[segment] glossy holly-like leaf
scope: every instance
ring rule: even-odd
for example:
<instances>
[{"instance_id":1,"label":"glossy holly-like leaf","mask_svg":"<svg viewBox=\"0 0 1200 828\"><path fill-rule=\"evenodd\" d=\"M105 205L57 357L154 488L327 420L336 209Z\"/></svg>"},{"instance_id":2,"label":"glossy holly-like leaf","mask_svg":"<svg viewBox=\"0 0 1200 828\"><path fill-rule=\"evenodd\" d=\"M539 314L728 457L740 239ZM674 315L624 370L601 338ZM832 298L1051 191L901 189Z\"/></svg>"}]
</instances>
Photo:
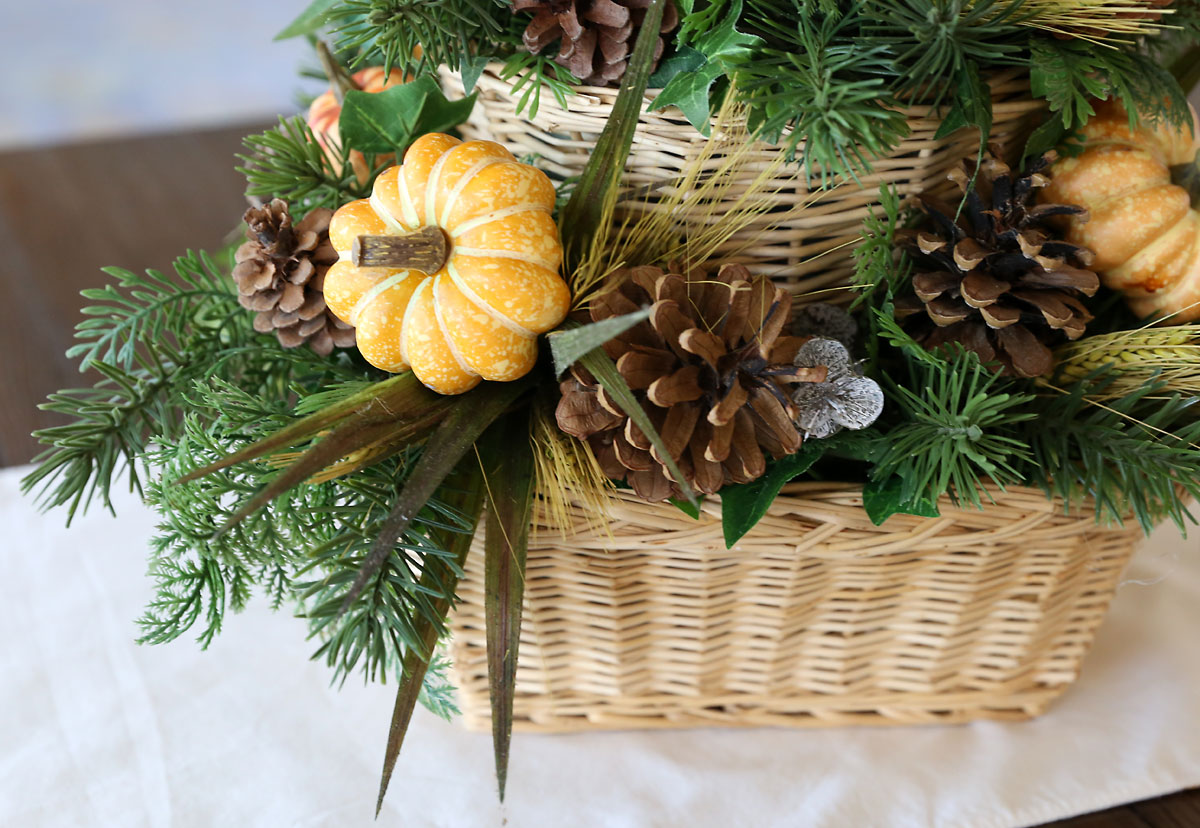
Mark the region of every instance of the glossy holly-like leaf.
<instances>
[{"instance_id":1,"label":"glossy holly-like leaf","mask_svg":"<svg viewBox=\"0 0 1200 828\"><path fill-rule=\"evenodd\" d=\"M678 46L671 55L661 60L657 68L648 80L648 87L661 89L680 74L694 72L706 64L707 60L703 54L689 46Z\"/></svg>"},{"instance_id":2,"label":"glossy holly-like leaf","mask_svg":"<svg viewBox=\"0 0 1200 828\"><path fill-rule=\"evenodd\" d=\"M863 506L874 525L881 525L894 514L907 514L925 517L938 517L940 513L936 502L923 494L911 499L905 496L903 480L898 476L893 475L881 480L870 480L863 487Z\"/></svg>"},{"instance_id":3,"label":"glossy holly-like leaf","mask_svg":"<svg viewBox=\"0 0 1200 828\"><path fill-rule=\"evenodd\" d=\"M465 94L471 94L484 70L492 58L487 55L475 55L464 59L460 65L459 69Z\"/></svg>"},{"instance_id":4,"label":"glossy holly-like leaf","mask_svg":"<svg viewBox=\"0 0 1200 828\"><path fill-rule=\"evenodd\" d=\"M950 109L935 135L935 139L941 139L964 127L976 127L980 132L980 147L984 149L991 130L993 115L991 103L991 91L980 70L973 62L968 62L963 71L959 73L958 85Z\"/></svg>"},{"instance_id":5,"label":"glossy holly-like leaf","mask_svg":"<svg viewBox=\"0 0 1200 828\"><path fill-rule=\"evenodd\" d=\"M723 528L726 547L730 548L760 521L785 485L799 475L805 472L825 454L833 442L828 440L807 440L796 453L784 457L770 464L763 476L749 483L725 487L720 491Z\"/></svg>"},{"instance_id":6,"label":"glossy holly-like leaf","mask_svg":"<svg viewBox=\"0 0 1200 828\"><path fill-rule=\"evenodd\" d=\"M340 137L350 148L367 153L385 153L401 151L419 136L433 132L444 132L464 123L472 111L476 95L451 102L432 78L424 77L408 83L397 85L378 93L350 90L345 95L339 122Z\"/></svg>"},{"instance_id":7,"label":"glossy holly-like leaf","mask_svg":"<svg viewBox=\"0 0 1200 828\"><path fill-rule=\"evenodd\" d=\"M695 71L678 74L668 82L650 106L650 110L658 110L671 106L678 107L694 128L706 137L710 132L710 117L711 113L710 96L712 84L724 73L716 62L706 64Z\"/></svg>"}]
</instances>

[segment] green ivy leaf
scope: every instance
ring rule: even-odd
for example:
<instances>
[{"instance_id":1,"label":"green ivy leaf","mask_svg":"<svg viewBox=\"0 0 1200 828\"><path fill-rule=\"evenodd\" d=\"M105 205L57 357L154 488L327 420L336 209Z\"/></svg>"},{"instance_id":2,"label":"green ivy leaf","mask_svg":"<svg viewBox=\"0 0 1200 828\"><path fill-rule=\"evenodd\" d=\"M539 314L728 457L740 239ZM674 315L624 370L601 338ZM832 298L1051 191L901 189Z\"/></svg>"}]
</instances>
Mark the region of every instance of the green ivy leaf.
<instances>
[{"instance_id":1,"label":"green ivy leaf","mask_svg":"<svg viewBox=\"0 0 1200 828\"><path fill-rule=\"evenodd\" d=\"M708 63L697 71L678 74L668 82L649 107L650 110L659 110L671 105L679 108L692 126L703 135L707 136L710 131L710 91L712 84L724 73L716 63Z\"/></svg>"},{"instance_id":2,"label":"green ivy leaf","mask_svg":"<svg viewBox=\"0 0 1200 828\"><path fill-rule=\"evenodd\" d=\"M306 9L287 26L274 37L275 42L313 33L320 29L327 21L328 12L339 0L313 0Z\"/></svg>"},{"instance_id":3,"label":"green ivy leaf","mask_svg":"<svg viewBox=\"0 0 1200 828\"><path fill-rule=\"evenodd\" d=\"M701 514L700 505L704 499L704 495L698 495L696 503L694 503L676 498L670 498L669 502L685 514L694 520L698 520Z\"/></svg>"},{"instance_id":4,"label":"green ivy leaf","mask_svg":"<svg viewBox=\"0 0 1200 828\"><path fill-rule=\"evenodd\" d=\"M463 59L460 66L460 73L465 95L473 92L476 84L484 69L492 59L489 55L478 55Z\"/></svg>"},{"instance_id":5,"label":"green ivy leaf","mask_svg":"<svg viewBox=\"0 0 1200 828\"><path fill-rule=\"evenodd\" d=\"M924 517L938 517L940 513L936 502L926 496L920 496L910 499L905 496L903 480L898 476L893 475L881 480L871 480L863 488L863 506L874 525L882 525L888 518L897 513L908 514Z\"/></svg>"},{"instance_id":6,"label":"green ivy leaf","mask_svg":"<svg viewBox=\"0 0 1200 828\"><path fill-rule=\"evenodd\" d=\"M753 51L763 45L763 40L759 36L742 32L737 29L737 22L742 18L743 4L742 0L732 0L726 13L720 23L699 30L705 33L694 36L691 41L697 51L704 55L709 62L723 62L727 64L735 64L747 59L752 55ZM713 4L710 9L718 9L718 4ZM701 14L711 14L710 10Z\"/></svg>"},{"instance_id":7,"label":"green ivy leaf","mask_svg":"<svg viewBox=\"0 0 1200 828\"><path fill-rule=\"evenodd\" d=\"M338 126L342 138L351 148L368 153L400 152L416 138L426 133L447 131L465 122L473 107L477 95L454 101L448 100L432 78L424 77L406 84L398 85L378 93L369 93L353 90L346 93Z\"/></svg>"},{"instance_id":8,"label":"green ivy leaf","mask_svg":"<svg viewBox=\"0 0 1200 828\"><path fill-rule=\"evenodd\" d=\"M811 440L805 442L799 451L772 463L763 476L753 482L722 488L721 493L723 530L726 547L730 548L760 521L785 484L812 467L834 444L829 440Z\"/></svg>"},{"instance_id":9,"label":"green ivy leaf","mask_svg":"<svg viewBox=\"0 0 1200 828\"><path fill-rule=\"evenodd\" d=\"M991 129L993 118L990 89L978 67L972 62L968 62L959 76L957 90L950 109L935 135L935 139L939 140L964 127L973 126L978 128L980 132L981 149L986 148L987 139Z\"/></svg>"},{"instance_id":10,"label":"green ivy leaf","mask_svg":"<svg viewBox=\"0 0 1200 828\"><path fill-rule=\"evenodd\" d=\"M660 62L657 69L650 77L648 81L648 87L661 89L682 73L688 73L696 71L706 64L707 60L703 54L689 46L679 46L674 53Z\"/></svg>"},{"instance_id":11,"label":"green ivy leaf","mask_svg":"<svg viewBox=\"0 0 1200 828\"><path fill-rule=\"evenodd\" d=\"M1030 135L1023 152L1022 159L1039 157L1059 144L1067 134L1067 130L1060 119L1053 117L1047 117Z\"/></svg>"}]
</instances>

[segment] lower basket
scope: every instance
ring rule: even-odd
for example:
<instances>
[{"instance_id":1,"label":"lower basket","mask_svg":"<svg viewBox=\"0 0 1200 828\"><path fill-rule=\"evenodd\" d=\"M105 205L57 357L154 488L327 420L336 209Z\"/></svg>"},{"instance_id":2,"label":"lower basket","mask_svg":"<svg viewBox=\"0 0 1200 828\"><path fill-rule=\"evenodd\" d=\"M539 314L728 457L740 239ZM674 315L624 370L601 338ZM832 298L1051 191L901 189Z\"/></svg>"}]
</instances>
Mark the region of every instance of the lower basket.
<instances>
[{"instance_id":1,"label":"lower basket","mask_svg":"<svg viewBox=\"0 0 1200 828\"><path fill-rule=\"evenodd\" d=\"M902 724L1028 718L1039 714L1074 681L1141 533L1131 521L1124 527L1098 527L1088 506L1070 514L1038 490L1019 488L991 492L995 501L982 510L958 509L944 502L938 519L897 515L878 528L863 513L860 488L806 482L787 487L760 525L729 551L724 548L717 500L711 497L698 521L667 505L645 503L621 492L613 497L606 534L590 530L579 505L577 530L566 537L543 527L530 543L514 711L516 729L542 731L711 726ZM452 648L465 724L471 728L490 728L484 624L482 548L474 549L460 588L461 602L452 623Z\"/></svg>"}]
</instances>

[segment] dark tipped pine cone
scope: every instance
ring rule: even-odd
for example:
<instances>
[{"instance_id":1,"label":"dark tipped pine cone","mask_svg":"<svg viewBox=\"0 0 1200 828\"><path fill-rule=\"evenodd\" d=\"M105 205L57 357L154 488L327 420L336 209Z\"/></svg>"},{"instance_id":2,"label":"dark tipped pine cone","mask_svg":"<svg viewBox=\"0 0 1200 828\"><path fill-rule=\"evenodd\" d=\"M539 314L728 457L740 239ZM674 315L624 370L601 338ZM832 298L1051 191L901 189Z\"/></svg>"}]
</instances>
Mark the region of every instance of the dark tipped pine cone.
<instances>
[{"instance_id":1,"label":"dark tipped pine cone","mask_svg":"<svg viewBox=\"0 0 1200 828\"><path fill-rule=\"evenodd\" d=\"M1089 268L1092 252L1062 239L1053 218L1087 212L1074 205L1036 204L1036 191L1050 182L1044 171L1054 157L1048 153L1019 176L997 157L986 155L972 188L973 162L950 174L966 195L966 202L956 220L957 205L922 197L919 205L929 218L928 227L905 237L915 263L911 285L914 293L896 300L896 314L914 337L929 349L955 341L987 362L1000 362L1005 373L1034 378L1049 373L1054 365L1052 350L1057 344L1080 337L1092 316L1082 300L1097 293L1100 279Z\"/></svg>"},{"instance_id":2,"label":"dark tipped pine cone","mask_svg":"<svg viewBox=\"0 0 1200 828\"><path fill-rule=\"evenodd\" d=\"M311 211L295 226L285 201L275 199L263 207L247 209L244 217L247 241L236 250L233 276L239 289L239 302L243 307L257 312L254 328L262 333L274 332L282 345L289 348L307 343L317 354L328 355L336 347L347 348L355 345L355 330L327 310L322 290L325 274L338 256L329 240L328 229L332 211L322 208Z\"/></svg>"},{"instance_id":3,"label":"dark tipped pine cone","mask_svg":"<svg viewBox=\"0 0 1200 828\"><path fill-rule=\"evenodd\" d=\"M523 33L523 43L530 53L538 54L555 42L559 42L559 51L554 60L588 85L607 85L619 81L624 73L650 0L512 0L512 9L517 12L532 11L533 17ZM661 30L663 34L672 31L678 24L678 13L672 1L667 0ZM664 42L660 35L654 57L655 66L663 53Z\"/></svg>"},{"instance_id":4,"label":"dark tipped pine cone","mask_svg":"<svg viewBox=\"0 0 1200 828\"><path fill-rule=\"evenodd\" d=\"M790 396L799 383L825 381L827 368L797 367L793 362L805 339L781 334L788 321L792 298L765 277L754 277L741 265L726 265L713 277L702 272L670 273L654 267L637 267L614 274L619 286L592 301L591 319L597 321L651 306L651 317L603 346L666 443L667 452L696 491L713 494L726 484L749 482L764 474L767 455L778 458L798 451L803 438L793 420L796 410ZM562 383L556 421L564 432L588 442L608 477L627 480L639 496L648 501L661 501L681 493L650 441L587 371L576 365Z\"/></svg>"}]
</instances>

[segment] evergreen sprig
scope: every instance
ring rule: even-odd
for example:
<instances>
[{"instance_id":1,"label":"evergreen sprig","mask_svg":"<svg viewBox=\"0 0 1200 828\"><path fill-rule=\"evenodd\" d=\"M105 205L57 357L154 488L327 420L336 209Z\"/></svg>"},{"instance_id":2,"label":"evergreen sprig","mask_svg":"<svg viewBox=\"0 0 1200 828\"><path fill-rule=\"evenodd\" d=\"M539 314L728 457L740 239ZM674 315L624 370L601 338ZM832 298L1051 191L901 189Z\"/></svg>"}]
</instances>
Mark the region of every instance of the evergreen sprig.
<instances>
[{"instance_id":1,"label":"evergreen sprig","mask_svg":"<svg viewBox=\"0 0 1200 828\"><path fill-rule=\"evenodd\" d=\"M1031 83L1034 94L1046 100L1052 112L1057 114L1065 131L1072 131L1083 125L1094 112L1092 101L1114 95L1124 102L1133 125L1141 117L1181 127L1191 124L1185 93L1169 71L1149 55L1133 50L1101 49L1079 40L1057 40L1046 38L1034 42L1031 54Z\"/></svg>"},{"instance_id":2,"label":"evergreen sprig","mask_svg":"<svg viewBox=\"0 0 1200 828\"><path fill-rule=\"evenodd\" d=\"M96 498L110 510L110 489L126 474L131 488L141 493L143 476L137 461L154 440L173 441L191 404L189 397L197 380L222 379L248 393L286 400L298 384L315 388L343 372L360 379L364 374L349 357L323 358L306 348L284 349L275 337L254 332L252 316L239 306L231 277L208 254L190 252L176 261L172 277L153 270L140 274L112 267L105 271L114 281L106 287L83 292L94 304L85 307L70 354L79 359L82 368L97 375L92 385L55 393L40 407L69 419L67 423L42 429L33 435L47 448L35 459L35 468L22 482L24 492L36 491L44 508L68 506L68 521Z\"/></svg>"},{"instance_id":3,"label":"evergreen sprig","mask_svg":"<svg viewBox=\"0 0 1200 828\"><path fill-rule=\"evenodd\" d=\"M803 146L803 162L808 176L818 171L823 184L831 173L866 173L872 160L886 155L909 133L905 117L891 89L896 68L888 46L861 42L857 6L844 15L823 14L805 6L784 17L775 2L750 2L747 24L764 34L768 44L735 69L735 89L750 108L750 126L770 142L782 141L792 154Z\"/></svg>"},{"instance_id":4,"label":"evergreen sprig","mask_svg":"<svg viewBox=\"0 0 1200 828\"><path fill-rule=\"evenodd\" d=\"M375 465L330 483L339 490L339 502L322 510L321 516L335 531L330 540L309 549L310 563L297 579L296 588L313 636L322 641L314 656L333 668L334 679L340 681L359 668L366 679L386 681L388 670L399 665L408 649L422 650L415 621L420 617L444 631L444 618L437 613L433 601L446 595L454 596L449 574L462 575L449 553L442 534L469 531L462 517L435 496L418 515L364 589L346 607L346 599L363 563L380 533L400 489L419 452L409 452L399 458Z\"/></svg>"},{"instance_id":5,"label":"evergreen sprig","mask_svg":"<svg viewBox=\"0 0 1200 828\"><path fill-rule=\"evenodd\" d=\"M703 127L730 87L749 108L749 119L764 139L783 143L792 151L801 147L808 174L820 166L827 175L854 177L870 169L873 161L893 149L907 133L902 105L930 105L944 120L940 136L964 127L979 127L985 140L992 118L988 75L1007 68L1030 71L1035 95L1046 98L1055 116L1032 136L1030 154L1050 148L1079 127L1091 113L1089 98L1116 95L1130 113L1183 126L1189 120L1184 95L1161 55L1189 45L1187 32L1200 27L1200 13L1195 0L1186 0L1179 10L1180 32L1167 28L1163 37L1105 41L1102 45L1078 39L1060 40L1030 24L1033 11L1020 0L722 0L710 3L686 2L678 40L700 64L670 81L662 94L664 102L679 105L692 123Z\"/></svg>"},{"instance_id":6,"label":"evergreen sprig","mask_svg":"<svg viewBox=\"0 0 1200 828\"><path fill-rule=\"evenodd\" d=\"M264 132L246 137L243 143L249 153L236 156L244 163L238 169L247 179L246 195L266 200L280 198L288 202L292 211L299 216L318 206L335 209L348 201L370 196L375 178L391 161L365 155L366 173L361 180L350 159L349 146L334 147L328 151L318 142L312 131L300 116L289 118L280 118L278 126Z\"/></svg>"},{"instance_id":7,"label":"evergreen sprig","mask_svg":"<svg viewBox=\"0 0 1200 828\"><path fill-rule=\"evenodd\" d=\"M1024 438L1032 450L1024 469L1027 478L1053 496L1059 496L1069 504L1077 504L1083 495L1094 498L1097 520L1120 521L1131 512L1147 534L1161 519L1170 518L1181 530L1196 518L1189 515L1187 499L1200 500L1200 399L1174 395L1163 397L1161 383L1151 382L1139 390L1098 404L1093 398L1109 396L1104 391L1114 378L1102 369L1051 394L1039 395L1031 408L1037 418L1026 422Z\"/></svg>"},{"instance_id":8,"label":"evergreen sprig","mask_svg":"<svg viewBox=\"0 0 1200 828\"><path fill-rule=\"evenodd\" d=\"M884 378L892 392L891 398L901 412L901 420L886 433L886 448L878 458L871 477L882 480L896 475L902 482L902 498L909 503L924 498L934 502L946 492L959 503L980 507L986 494L985 484L989 482L1002 486L1024 480L1018 468L1030 455L1019 426L1035 416L1028 408L1034 396L1019 391L998 376L993 367L981 364L977 356L960 348L949 350L943 365L917 361L910 365L909 376L903 383L886 374Z\"/></svg>"},{"instance_id":9,"label":"evergreen sprig","mask_svg":"<svg viewBox=\"0 0 1200 828\"><path fill-rule=\"evenodd\" d=\"M893 56L897 72L897 90L912 94L916 100L938 107L960 85L963 74L972 70L972 65L996 68L1020 64L1022 45L1016 36L1021 32L1014 22L1021 3L1001 0L896 0L892 2L871 2L865 9L862 28L864 45L886 46Z\"/></svg>"},{"instance_id":10,"label":"evergreen sprig","mask_svg":"<svg viewBox=\"0 0 1200 828\"><path fill-rule=\"evenodd\" d=\"M497 40L504 32L511 13L508 3L501 0L340 0L327 11L327 18L332 26L338 51L352 54L354 66L383 65L386 71L397 67L414 76L434 75L441 64L456 71L479 54L493 54Z\"/></svg>"}]
</instances>

